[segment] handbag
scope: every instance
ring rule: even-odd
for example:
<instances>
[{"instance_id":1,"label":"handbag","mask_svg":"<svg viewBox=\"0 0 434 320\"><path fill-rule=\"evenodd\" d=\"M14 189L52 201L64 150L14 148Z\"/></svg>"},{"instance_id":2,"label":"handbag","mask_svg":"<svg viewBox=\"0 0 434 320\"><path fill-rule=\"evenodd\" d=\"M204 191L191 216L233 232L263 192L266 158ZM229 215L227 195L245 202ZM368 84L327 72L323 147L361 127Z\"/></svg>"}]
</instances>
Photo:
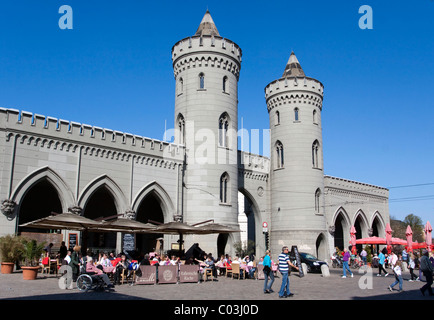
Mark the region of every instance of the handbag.
<instances>
[{"instance_id":1,"label":"handbag","mask_svg":"<svg viewBox=\"0 0 434 320\"><path fill-rule=\"evenodd\" d=\"M268 275L270 273L271 269L269 266L264 265L263 272Z\"/></svg>"}]
</instances>

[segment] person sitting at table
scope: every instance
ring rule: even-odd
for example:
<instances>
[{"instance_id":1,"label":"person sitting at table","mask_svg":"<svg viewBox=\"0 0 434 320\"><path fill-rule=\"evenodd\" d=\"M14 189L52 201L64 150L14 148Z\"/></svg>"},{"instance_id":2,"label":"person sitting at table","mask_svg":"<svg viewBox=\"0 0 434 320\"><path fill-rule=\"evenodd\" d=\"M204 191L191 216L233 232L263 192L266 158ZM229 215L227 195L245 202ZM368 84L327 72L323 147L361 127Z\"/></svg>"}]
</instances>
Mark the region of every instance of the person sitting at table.
<instances>
[{"instance_id":1,"label":"person sitting at table","mask_svg":"<svg viewBox=\"0 0 434 320\"><path fill-rule=\"evenodd\" d=\"M86 272L91 272L96 273L96 276L100 277L104 282L107 286L108 288L112 288L114 287L112 283L110 281L107 275L100 269L95 266L94 266L92 257L88 257L86 265Z\"/></svg>"},{"instance_id":2,"label":"person sitting at table","mask_svg":"<svg viewBox=\"0 0 434 320\"><path fill-rule=\"evenodd\" d=\"M206 266L205 265L205 269L211 269L214 281L218 281L217 278L217 269L216 269L214 260L211 253L209 253L206 260L204 262Z\"/></svg>"},{"instance_id":3,"label":"person sitting at table","mask_svg":"<svg viewBox=\"0 0 434 320\"><path fill-rule=\"evenodd\" d=\"M123 254L121 255L121 259L116 265L116 266L114 274L114 283L116 284L120 284L120 277L124 269L128 271L128 267L130 263L130 261L128 261L125 254Z\"/></svg>"},{"instance_id":4,"label":"person sitting at table","mask_svg":"<svg viewBox=\"0 0 434 320\"><path fill-rule=\"evenodd\" d=\"M112 265L111 261L108 258L107 253L103 253L103 254L101 258L98 262L98 264L104 266L102 267L107 267L112 266Z\"/></svg>"},{"instance_id":5,"label":"person sitting at table","mask_svg":"<svg viewBox=\"0 0 434 320\"><path fill-rule=\"evenodd\" d=\"M140 265L151 265L149 258L149 254L145 254L143 259L140 263Z\"/></svg>"}]
</instances>

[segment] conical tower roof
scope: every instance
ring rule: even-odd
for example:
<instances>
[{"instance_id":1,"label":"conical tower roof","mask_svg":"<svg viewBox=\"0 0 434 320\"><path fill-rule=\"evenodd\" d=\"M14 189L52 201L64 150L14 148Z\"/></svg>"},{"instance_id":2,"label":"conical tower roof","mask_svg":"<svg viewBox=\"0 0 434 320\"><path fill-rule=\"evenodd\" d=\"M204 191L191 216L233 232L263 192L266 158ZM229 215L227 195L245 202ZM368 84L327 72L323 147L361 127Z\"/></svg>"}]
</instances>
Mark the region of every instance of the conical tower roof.
<instances>
[{"instance_id":1,"label":"conical tower roof","mask_svg":"<svg viewBox=\"0 0 434 320\"><path fill-rule=\"evenodd\" d=\"M293 51L292 51L286 66L282 77L305 77L305 74L298 60Z\"/></svg>"},{"instance_id":2,"label":"conical tower roof","mask_svg":"<svg viewBox=\"0 0 434 320\"><path fill-rule=\"evenodd\" d=\"M205 35L210 36L220 36L218 31L212 18L209 11L207 10L195 34L195 36L201 36Z\"/></svg>"}]
</instances>

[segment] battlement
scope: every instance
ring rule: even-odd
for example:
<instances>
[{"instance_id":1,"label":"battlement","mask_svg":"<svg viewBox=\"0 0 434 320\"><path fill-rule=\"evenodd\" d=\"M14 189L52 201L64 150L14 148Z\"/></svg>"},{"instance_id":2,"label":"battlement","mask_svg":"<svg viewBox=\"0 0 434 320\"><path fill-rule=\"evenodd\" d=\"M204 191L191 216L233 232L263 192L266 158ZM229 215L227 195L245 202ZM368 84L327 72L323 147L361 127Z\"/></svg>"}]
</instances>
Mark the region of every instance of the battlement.
<instances>
[{"instance_id":1,"label":"battlement","mask_svg":"<svg viewBox=\"0 0 434 320\"><path fill-rule=\"evenodd\" d=\"M264 88L268 112L276 105L291 103L309 103L322 108L322 102L324 90L323 84L319 81L315 79L307 77L290 77L286 78L281 78L270 83Z\"/></svg>"},{"instance_id":2,"label":"battlement","mask_svg":"<svg viewBox=\"0 0 434 320\"><path fill-rule=\"evenodd\" d=\"M267 157L238 150L238 163L239 169L247 170L262 174L264 174L268 175L270 171L270 159Z\"/></svg>"},{"instance_id":3,"label":"battlement","mask_svg":"<svg viewBox=\"0 0 434 320\"><path fill-rule=\"evenodd\" d=\"M0 130L5 130L7 139L12 134L20 135L24 139L37 143L38 141L45 142L49 145L54 144L76 143L90 147L90 148L99 147L103 149L116 149L123 152L141 154L145 153L154 156L168 158L172 160L183 161L184 146L123 132L55 118L13 109L0 108Z\"/></svg>"},{"instance_id":4,"label":"battlement","mask_svg":"<svg viewBox=\"0 0 434 320\"><path fill-rule=\"evenodd\" d=\"M181 71L189 68L199 66L209 66L227 69L234 73L238 78L241 67L242 55L242 51L240 47L232 41L218 36L191 36L183 39L177 42L172 48L172 57L175 79Z\"/></svg>"}]
</instances>

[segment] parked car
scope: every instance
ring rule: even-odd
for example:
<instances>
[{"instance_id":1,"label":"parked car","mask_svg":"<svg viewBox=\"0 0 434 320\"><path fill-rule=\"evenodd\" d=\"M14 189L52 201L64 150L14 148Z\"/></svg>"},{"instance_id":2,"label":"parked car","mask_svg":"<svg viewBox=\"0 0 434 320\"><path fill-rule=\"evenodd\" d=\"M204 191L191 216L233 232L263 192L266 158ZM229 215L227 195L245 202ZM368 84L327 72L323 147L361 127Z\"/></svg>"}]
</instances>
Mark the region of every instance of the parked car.
<instances>
[{"instance_id":1,"label":"parked car","mask_svg":"<svg viewBox=\"0 0 434 320\"><path fill-rule=\"evenodd\" d=\"M299 255L300 253L301 262L306 264L308 272L321 272L321 265L326 264L324 265L329 265L324 261L322 261L317 258L314 256L308 253L300 252ZM295 263L297 261L294 261L294 265ZM294 260L292 259L291 259L292 261Z\"/></svg>"}]
</instances>

